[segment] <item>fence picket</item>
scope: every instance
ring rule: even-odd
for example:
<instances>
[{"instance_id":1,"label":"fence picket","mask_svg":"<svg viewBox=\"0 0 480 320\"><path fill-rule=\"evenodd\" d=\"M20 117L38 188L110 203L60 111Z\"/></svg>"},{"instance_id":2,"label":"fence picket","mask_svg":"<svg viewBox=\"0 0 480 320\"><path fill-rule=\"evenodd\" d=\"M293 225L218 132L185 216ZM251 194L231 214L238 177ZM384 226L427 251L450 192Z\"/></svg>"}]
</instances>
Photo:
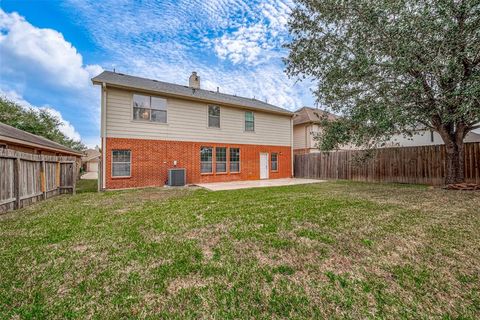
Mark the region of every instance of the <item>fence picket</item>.
<instances>
[{"instance_id":1,"label":"fence picket","mask_svg":"<svg viewBox=\"0 0 480 320\"><path fill-rule=\"evenodd\" d=\"M0 213L24 207L41 200L63 193L73 193L75 189L76 176L75 157L51 156L24 153L13 150L5 149L0 149ZM62 184L61 181L63 181L70 184ZM63 165L65 170L60 170Z\"/></svg>"},{"instance_id":2,"label":"fence picket","mask_svg":"<svg viewBox=\"0 0 480 320\"><path fill-rule=\"evenodd\" d=\"M355 162L355 158L361 156L364 151L352 150L313 153L294 156L295 177L304 178L337 179L342 179L358 181L413 183L439 185L444 184L446 155L444 145L431 146L388 148L376 150L372 158L360 163ZM480 143L465 143L465 177L467 182L474 183L480 183Z\"/></svg>"}]
</instances>

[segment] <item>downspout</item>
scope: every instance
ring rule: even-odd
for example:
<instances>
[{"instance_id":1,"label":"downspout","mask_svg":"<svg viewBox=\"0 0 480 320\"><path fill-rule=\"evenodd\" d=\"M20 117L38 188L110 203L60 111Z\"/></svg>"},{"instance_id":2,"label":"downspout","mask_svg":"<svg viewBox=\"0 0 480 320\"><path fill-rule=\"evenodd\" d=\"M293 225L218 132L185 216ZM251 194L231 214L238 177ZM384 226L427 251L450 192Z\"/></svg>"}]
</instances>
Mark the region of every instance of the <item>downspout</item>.
<instances>
[{"instance_id":1,"label":"downspout","mask_svg":"<svg viewBox=\"0 0 480 320\"><path fill-rule=\"evenodd\" d=\"M101 126L102 148L102 190L106 190L106 149L107 151L106 144L106 84L104 81L102 84L101 111Z\"/></svg>"},{"instance_id":2,"label":"downspout","mask_svg":"<svg viewBox=\"0 0 480 320\"><path fill-rule=\"evenodd\" d=\"M293 114L290 120L290 131L291 129L290 136L290 142L291 160L291 176L293 179L294 175L294 162L293 145L293 119L294 115Z\"/></svg>"}]
</instances>

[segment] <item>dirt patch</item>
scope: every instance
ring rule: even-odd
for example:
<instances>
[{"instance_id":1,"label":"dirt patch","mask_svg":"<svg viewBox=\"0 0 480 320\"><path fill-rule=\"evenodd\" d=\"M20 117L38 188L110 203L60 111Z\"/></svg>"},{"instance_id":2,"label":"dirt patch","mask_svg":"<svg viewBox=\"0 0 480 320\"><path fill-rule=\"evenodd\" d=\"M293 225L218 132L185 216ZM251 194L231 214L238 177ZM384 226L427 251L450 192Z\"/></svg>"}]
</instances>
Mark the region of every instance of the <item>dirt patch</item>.
<instances>
[{"instance_id":1,"label":"dirt patch","mask_svg":"<svg viewBox=\"0 0 480 320\"><path fill-rule=\"evenodd\" d=\"M236 241L234 246L236 255L242 260L255 258L260 265L273 267L280 266L289 266L299 270L303 269L306 266L313 264L317 264L320 260L320 256L317 250L302 250L302 252L298 251L294 248L284 249L263 248L260 244L244 241Z\"/></svg>"},{"instance_id":2,"label":"dirt patch","mask_svg":"<svg viewBox=\"0 0 480 320\"><path fill-rule=\"evenodd\" d=\"M225 222L220 224L210 225L205 227L193 229L183 234L184 238L195 240L198 242L201 249L204 257L207 261L211 260L214 254L214 249L220 242L224 237L228 236L228 232L229 228L228 223Z\"/></svg>"},{"instance_id":3,"label":"dirt patch","mask_svg":"<svg viewBox=\"0 0 480 320\"><path fill-rule=\"evenodd\" d=\"M203 278L199 275L192 275L174 279L169 284L167 290L170 294L177 294L180 290L184 289L197 288L205 287L217 281L213 278Z\"/></svg>"},{"instance_id":4,"label":"dirt patch","mask_svg":"<svg viewBox=\"0 0 480 320\"><path fill-rule=\"evenodd\" d=\"M92 247L91 245L83 244L78 244L76 245L75 245L71 248L74 252L83 253L91 249Z\"/></svg>"}]
</instances>

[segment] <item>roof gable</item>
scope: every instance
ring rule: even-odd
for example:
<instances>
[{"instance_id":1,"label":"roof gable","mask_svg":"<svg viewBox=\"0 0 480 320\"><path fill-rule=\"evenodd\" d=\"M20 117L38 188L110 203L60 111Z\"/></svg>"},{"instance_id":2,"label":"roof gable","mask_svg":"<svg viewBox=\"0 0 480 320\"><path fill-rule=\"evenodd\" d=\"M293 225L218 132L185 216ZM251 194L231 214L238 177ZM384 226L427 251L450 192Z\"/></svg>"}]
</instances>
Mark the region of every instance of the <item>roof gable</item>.
<instances>
[{"instance_id":1,"label":"roof gable","mask_svg":"<svg viewBox=\"0 0 480 320\"><path fill-rule=\"evenodd\" d=\"M338 118L337 116L328 112L318 109L316 109L308 107L304 107L296 111L293 120L293 125L296 125L308 123L315 123L320 124L322 117L326 116L328 120L332 121Z\"/></svg>"}]
</instances>

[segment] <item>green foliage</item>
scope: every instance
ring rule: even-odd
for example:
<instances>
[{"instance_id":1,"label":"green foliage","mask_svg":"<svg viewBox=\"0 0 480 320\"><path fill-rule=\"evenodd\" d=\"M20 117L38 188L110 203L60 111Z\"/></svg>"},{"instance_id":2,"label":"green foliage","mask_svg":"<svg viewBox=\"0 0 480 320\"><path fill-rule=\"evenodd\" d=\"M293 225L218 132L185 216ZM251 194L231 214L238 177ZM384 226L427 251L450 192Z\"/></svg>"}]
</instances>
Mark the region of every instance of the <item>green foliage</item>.
<instances>
[{"instance_id":1,"label":"green foliage","mask_svg":"<svg viewBox=\"0 0 480 320\"><path fill-rule=\"evenodd\" d=\"M381 144L392 135L398 133L408 134L414 128L428 128L439 132L447 146L453 152L459 141L480 122L480 2L476 0L454 1L407 1L366 0L354 1L328 0L320 1L298 0L289 23L292 39L287 46L290 50L286 63L288 75L318 81L315 93L318 102L344 116L336 122L325 123L325 133L319 138L321 149L332 149L346 143L352 143L358 146Z\"/></svg>"},{"instance_id":2,"label":"green foliage","mask_svg":"<svg viewBox=\"0 0 480 320\"><path fill-rule=\"evenodd\" d=\"M0 122L4 123L27 132L41 136L70 148L81 151L86 149L86 147L82 142L71 139L61 132L59 128L61 124L60 119L49 113L47 109L35 109L26 108L4 97L0 97Z\"/></svg>"}]
</instances>

